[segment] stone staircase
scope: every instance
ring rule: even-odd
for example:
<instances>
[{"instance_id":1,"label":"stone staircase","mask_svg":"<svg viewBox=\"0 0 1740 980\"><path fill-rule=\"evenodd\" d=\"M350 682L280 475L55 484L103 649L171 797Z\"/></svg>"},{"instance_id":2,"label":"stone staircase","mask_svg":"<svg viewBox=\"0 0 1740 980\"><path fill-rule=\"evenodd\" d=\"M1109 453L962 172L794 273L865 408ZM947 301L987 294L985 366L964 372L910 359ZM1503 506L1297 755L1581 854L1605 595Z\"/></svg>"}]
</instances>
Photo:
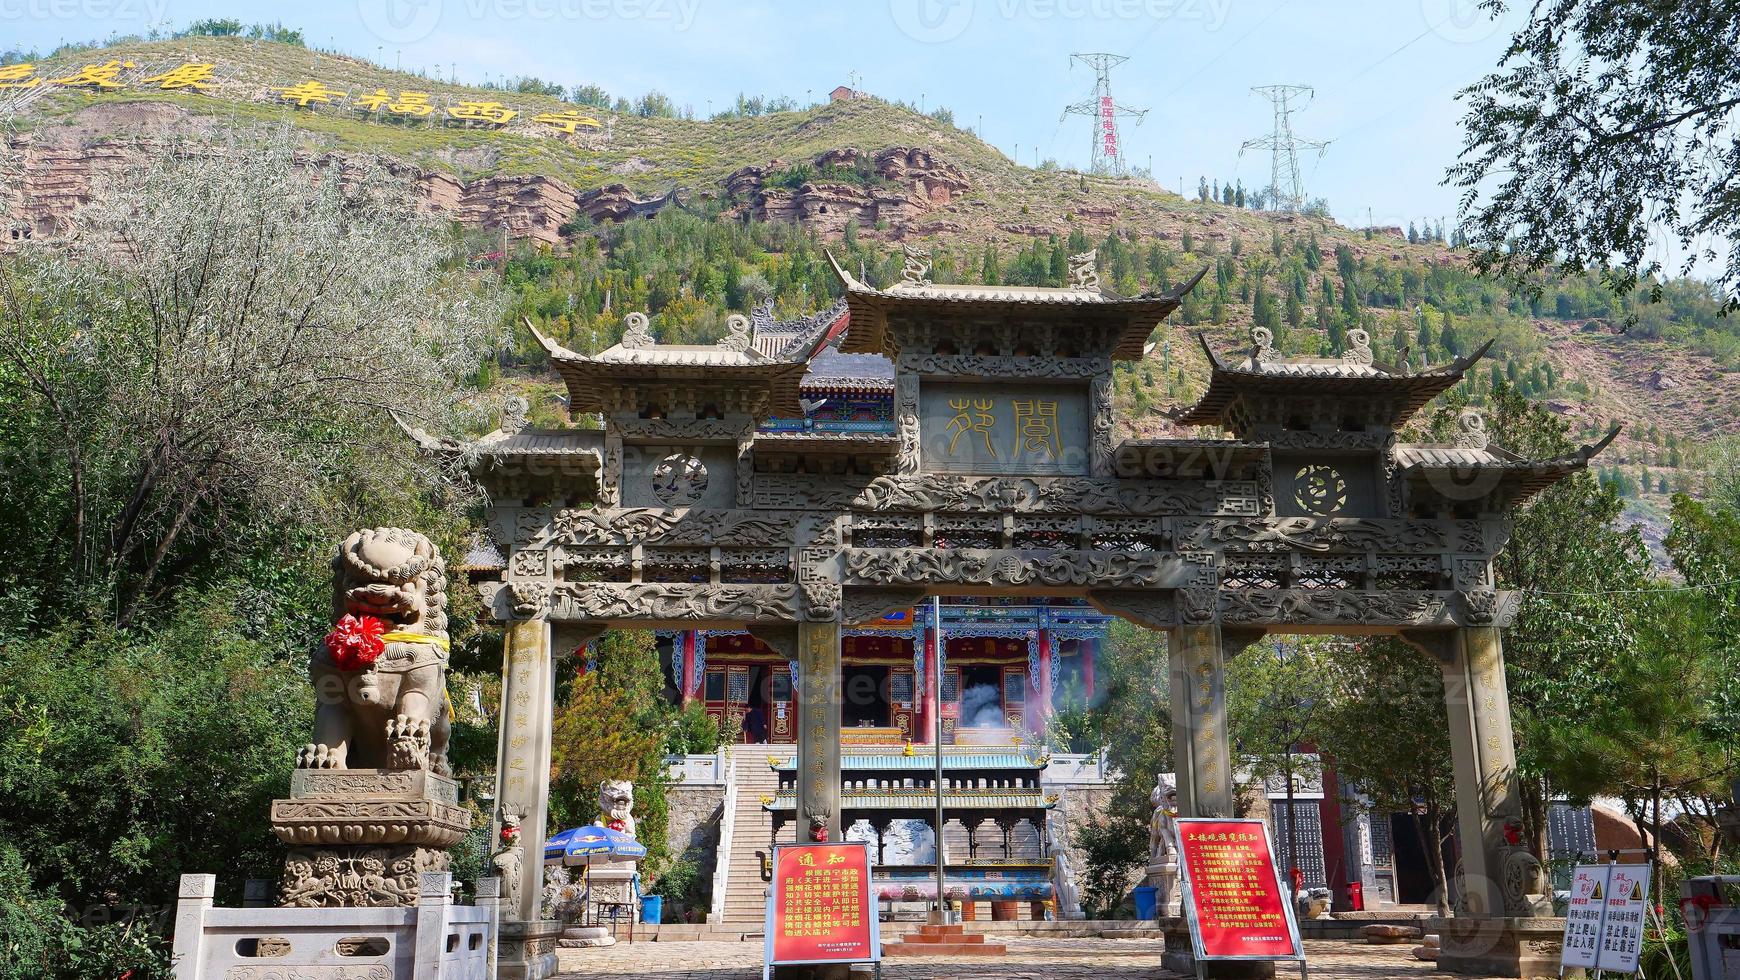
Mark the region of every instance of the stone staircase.
<instances>
[{"instance_id":1,"label":"stone staircase","mask_svg":"<svg viewBox=\"0 0 1740 980\"><path fill-rule=\"evenodd\" d=\"M721 857L727 861L725 897L721 925L742 928L744 932L759 932L765 919L766 885L761 876L761 863L755 852L769 852L772 825L770 816L762 807L762 797L775 795L779 779L768 763L769 756L787 758L795 754L795 745L740 745L733 748L731 761L736 801L729 853ZM789 824L781 830L781 842L794 842L796 827Z\"/></svg>"}]
</instances>

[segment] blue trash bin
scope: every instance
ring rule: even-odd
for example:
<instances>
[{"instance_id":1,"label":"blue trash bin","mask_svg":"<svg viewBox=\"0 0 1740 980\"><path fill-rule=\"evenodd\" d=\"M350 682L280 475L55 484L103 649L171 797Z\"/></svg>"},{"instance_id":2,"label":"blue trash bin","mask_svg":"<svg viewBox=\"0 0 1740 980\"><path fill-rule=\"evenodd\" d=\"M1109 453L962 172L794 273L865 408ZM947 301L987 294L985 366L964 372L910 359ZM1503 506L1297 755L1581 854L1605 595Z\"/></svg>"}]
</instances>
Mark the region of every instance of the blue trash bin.
<instances>
[{"instance_id":1,"label":"blue trash bin","mask_svg":"<svg viewBox=\"0 0 1740 980\"><path fill-rule=\"evenodd\" d=\"M657 924L661 922L663 900L662 896L642 896L641 901L641 922L648 924Z\"/></svg>"},{"instance_id":2,"label":"blue trash bin","mask_svg":"<svg viewBox=\"0 0 1740 980\"><path fill-rule=\"evenodd\" d=\"M1133 895L1137 919L1145 921L1156 920L1158 908L1157 897L1158 888L1151 886L1138 886L1133 891Z\"/></svg>"}]
</instances>

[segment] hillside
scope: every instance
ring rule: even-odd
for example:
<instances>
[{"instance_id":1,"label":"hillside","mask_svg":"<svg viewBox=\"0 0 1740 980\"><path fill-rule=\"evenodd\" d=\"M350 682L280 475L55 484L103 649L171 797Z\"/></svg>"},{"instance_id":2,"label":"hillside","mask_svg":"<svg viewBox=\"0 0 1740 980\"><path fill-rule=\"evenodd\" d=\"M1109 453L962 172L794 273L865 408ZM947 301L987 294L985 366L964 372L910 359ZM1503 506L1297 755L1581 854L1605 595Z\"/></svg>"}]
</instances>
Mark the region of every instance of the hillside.
<instances>
[{"instance_id":1,"label":"hillside","mask_svg":"<svg viewBox=\"0 0 1740 980\"><path fill-rule=\"evenodd\" d=\"M316 166L382 158L414 182L421 206L473 228L573 257L565 266L510 249L510 280L521 293L520 309L567 337L609 338L624 308L639 303L660 320L712 322L712 313L757 294L731 286L744 271L764 276L783 309L809 306L832 285L814 261L814 246L843 250L877 277L887 273L896 241L929 243L939 280L1037 282L1059 275L1058 255L1096 246L1108 284L1125 291L1164 287L1207 265L1213 268L1149 361L1119 376L1139 432L1163 431L1154 409L1191 398L1205 367L1186 330L1206 330L1223 349L1244 345L1253 321L1272 325L1284 351L1333 354L1354 325L1369 331L1379 358L1441 361L1496 337L1491 370L1543 402L1583 435L1622 421L1628 429L1607 460L1659 495L1660 483L1641 472L1683 466L1699 441L1740 428L1736 389L1740 336L1691 285L1676 284L1663 305L1616 302L1591 281L1552 283L1532 302L1469 274L1464 256L1436 241L1409 242L1397 229L1355 230L1324 220L1181 198L1148 182L1019 166L971 134L901 106L868 97L759 116L713 121L652 117L564 103L547 95L453 85L289 45L237 39L191 38L131 43L44 60L0 91L4 143L0 198L11 224L0 242L65 234L97 175L185 135L217 135L260 123L297 127ZM762 230L721 240L732 260L713 269L713 250L684 264L668 234L631 235L609 223L664 211L659 221L693 220L736 227L802 226L798 237ZM616 253L629 245L658 253L628 261ZM173 72L187 64L209 65L209 72Z\"/></svg>"}]
</instances>

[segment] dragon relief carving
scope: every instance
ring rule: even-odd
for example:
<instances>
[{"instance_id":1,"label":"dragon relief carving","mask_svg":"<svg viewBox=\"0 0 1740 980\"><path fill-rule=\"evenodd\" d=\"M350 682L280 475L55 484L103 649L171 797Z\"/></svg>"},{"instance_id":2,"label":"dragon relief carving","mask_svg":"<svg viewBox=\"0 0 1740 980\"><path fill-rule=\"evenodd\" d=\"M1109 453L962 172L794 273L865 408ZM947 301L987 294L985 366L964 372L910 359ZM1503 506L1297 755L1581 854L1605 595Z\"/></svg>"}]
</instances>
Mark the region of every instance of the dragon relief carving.
<instances>
[{"instance_id":1,"label":"dragon relief carving","mask_svg":"<svg viewBox=\"0 0 1740 980\"><path fill-rule=\"evenodd\" d=\"M1228 590L1221 597L1222 622L1248 624L1410 624L1425 620L1442 601L1431 593L1386 591L1370 592L1331 589L1275 590Z\"/></svg>"},{"instance_id":2,"label":"dragon relief carving","mask_svg":"<svg viewBox=\"0 0 1740 980\"><path fill-rule=\"evenodd\" d=\"M903 287L919 288L933 285L929 275L931 268L931 257L928 250L911 244L902 244L903 264L901 271L901 281L896 288Z\"/></svg>"},{"instance_id":3,"label":"dragon relief carving","mask_svg":"<svg viewBox=\"0 0 1740 980\"><path fill-rule=\"evenodd\" d=\"M901 374L896 377L896 407L899 447L896 463L896 472L903 474L915 474L921 469L921 427L919 405L919 378L910 374Z\"/></svg>"},{"instance_id":4,"label":"dragon relief carving","mask_svg":"<svg viewBox=\"0 0 1740 980\"><path fill-rule=\"evenodd\" d=\"M1005 585L1095 586L1107 588L1168 585L1178 575L1181 564L1171 556L1145 553L1059 551L1033 557L1004 551L909 549L858 549L845 553L845 569L848 582L876 585L895 585L918 582Z\"/></svg>"},{"instance_id":5,"label":"dragon relief carving","mask_svg":"<svg viewBox=\"0 0 1740 980\"><path fill-rule=\"evenodd\" d=\"M310 769L364 768L448 770L446 752L449 730L445 683L448 652L445 564L436 546L421 533L399 528L357 530L343 542L333 560L336 627L310 659L311 682L322 696L316 709L313 740L299 751L295 766Z\"/></svg>"},{"instance_id":6,"label":"dragon relief carving","mask_svg":"<svg viewBox=\"0 0 1740 980\"><path fill-rule=\"evenodd\" d=\"M1143 515L1189 514L1216 507L1224 490L1241 486L1237 484L1186 483L1174 486L1153 482L1129 482L1076 477L1007 477L987 478L940 474L911 477L879 477L871 481L852 503L855 509L883 511L928 511L961 510L985 512L1043 511Z\"/></svg>"},{"instance_id":7,"label":"dragon relief carving","mask_svg":"<svg viewBox=\"0 0 1740 980\"><path fill-rule=\"evenodd\" d=\"M1235 551L1286 551L1295 549L1316 552L1335 550L1370 550L1398 552L1443 550L1447 544L1445 530L1435 525L1398 521L1373 521L1355 518L1319 518L1298 517L1269 519L1212 519L1178 522L1177 537L1179 550L1211 550L1217 547Z\"/></svg>"},{"instance_id":8,"label":"dragon relief carving","mask_svg":"<svg viewBox=\"0 0 1740 980\"><path fill-rule=\"evenodd\" d=\"M798 587L791 585L586 584L557 585L551 604L559 618L607 620L706 620L716 621L791 620L797 618Z\"/></svg>"},{"instance_id":9,"label":"dragon relief carving","mask_svg":"<svg viewBox=\"0 0 1740 980\"><path fill-rule=\"evenodd\" d=\"M627 546L635 544L690 545L726 544L736 546L767 547L789 546L793 542L802 514L743 510L671 510L660 508L636 508L611 511L567 509L558 512L536 544L543 546Z\"/></svg>"},{"instance_id":10,"label":"dragon relief carving","mask_svg":"<svg viewBox=\"0 0 1740 980\"><path fill-rule=\"evenodd\" d=\"M1101 288L1100 278L1097 269L1097 250L1090 250L1068 256L1068 266L1070 278L1070 288L1076 290L1098 292Z\"/></svg>"}]
</instances>

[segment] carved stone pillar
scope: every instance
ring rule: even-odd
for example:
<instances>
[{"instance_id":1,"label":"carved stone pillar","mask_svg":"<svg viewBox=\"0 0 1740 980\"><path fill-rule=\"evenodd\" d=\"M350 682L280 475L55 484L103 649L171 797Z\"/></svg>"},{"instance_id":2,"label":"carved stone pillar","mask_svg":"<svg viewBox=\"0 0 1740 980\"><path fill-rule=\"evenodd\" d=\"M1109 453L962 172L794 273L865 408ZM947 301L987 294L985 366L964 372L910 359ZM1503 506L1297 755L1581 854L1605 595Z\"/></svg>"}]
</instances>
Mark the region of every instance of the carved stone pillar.
<instances>
[{"instance_id":1,"label":"carved stone pillar","mask_svg":"<svg viewBox=\"0 0 1740 980\"><path fill-rule=\"evenodd\" d=\"M492 839L499 841L504 814L519 818L521 855L519 882L502 881L504 919L523 921L536 920L543 881L542 853L545 838L553 703L550 628L547 621L541 619L510 623L504 653L497 768L496 811L492 824Z\"/></svg>"},{"instance_id":2,"label":"carved stone pillar","mask_svg":"<svg viewBox=\"0 0 1740 980\"><path fill-rule=\"evenodd\" d=\"M1226 723L1224 669L1225 656L1235 655L1261 636L1260 632L1224 631L1217 624L1178 626L1168 632L1169 667L1175 767L1177 771L1179 812L1184 816L1231 816L1234 812L1234 789Z\"/></svg>"},{"instance_id":3,"label":"carved stone pillar","mask_svg":"<svg viewBox=\"0 0 1740 980\"><path fill-rule=\"evenodd\" d=\"M1213 623L1173 627L1168 632L1170 686L1173 720L1173 746L1179 814L1186 817L1231 817L1234 813L1234 788L1226 717L1224 662L1261 637L1262 631L1224 629ZM1162 966L1177 973L1214 978L1267 978L1277 975L1273 961L1223 961L1195 962L1185 918L1161 919L1165 951Z\"/></svg>"},{"instance_id":4,"label":"carved stone pillar","mask_svg":"<svg viewBox=\"0 0 1740 980\"><path fill-rule=\"evenodd\" d=\"M840 630L838 621L797 624L800 663L798 725L797 841L811 841L815 822L825 829L829 840L842 840L840 817Z\"/></svg>"},{"instance_id":5,"label":"carved stone pillar","mask_svg":"<svg viewBox=\"0 0 1740 980\"><path fill-rule=\"evenodd\" d=\"M1440 659L1456 784L1461 870L1455 917L1439 924L1442 938L1441 969L1454 973L1494 976L1531 976L1556 969L1564 919L1553 918L1542 868L1522 839L1521 806L1500 629L1481 625L1442 633L1409 635L1408 640Z\"/></svg>"}]
</instances>

